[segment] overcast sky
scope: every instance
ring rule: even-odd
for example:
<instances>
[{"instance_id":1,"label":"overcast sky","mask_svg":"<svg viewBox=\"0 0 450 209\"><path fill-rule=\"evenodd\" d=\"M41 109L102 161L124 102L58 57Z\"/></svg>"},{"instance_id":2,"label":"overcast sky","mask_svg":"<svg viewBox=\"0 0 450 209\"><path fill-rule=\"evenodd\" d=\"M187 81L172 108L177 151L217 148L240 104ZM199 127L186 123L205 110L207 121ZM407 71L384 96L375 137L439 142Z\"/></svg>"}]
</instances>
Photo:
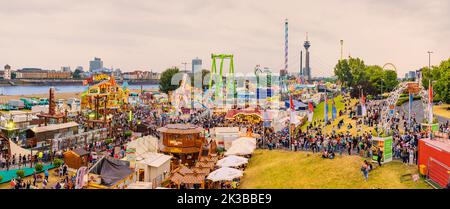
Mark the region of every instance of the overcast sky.
<instances>
[{"instance_id":1,"label":"overcast sky","mask_svg":"<svg viewBox=\"0 0 450 209\"><path fill-rule=\"evenodd\" d=\"M81 64L86 70L92 57L102 57L106 67L120 68L125 71L138 69L160 71L172 66L184 67L181 62L189 62L196 57L203 59L203 68L210 69L210 53L231 53L235 55L235 69L239 72L251 72L257 64L279 71L284 65L284 19L289 18L289 72L299 71L299 54L305 39L305 33L309 32L312 76L328 76L333 74L333 68L340 55L339 39L344 39L344 56L361 57L368 64L382 64L390 62L397 66L400 78L409 70L417 69L428 64L427 50L433 50L432 64L437 64L442 60L450 57L450 0L288 0L221 0L85 0L17 0L11 1L1 0L0 5L0 65L10 64L14 69L26 67L39 67L49 69L58 69L62 66L69 66L73 69Z\"/></svg>"}]
</instances>

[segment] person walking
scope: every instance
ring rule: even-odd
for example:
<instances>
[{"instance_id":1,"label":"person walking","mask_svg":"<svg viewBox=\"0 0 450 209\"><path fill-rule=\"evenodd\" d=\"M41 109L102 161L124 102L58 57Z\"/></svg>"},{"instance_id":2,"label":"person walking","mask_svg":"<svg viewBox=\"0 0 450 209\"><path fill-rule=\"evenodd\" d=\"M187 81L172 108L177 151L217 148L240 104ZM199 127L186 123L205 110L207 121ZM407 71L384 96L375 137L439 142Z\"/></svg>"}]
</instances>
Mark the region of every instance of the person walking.
<instances>
[{"instance_id":1,"label":"person walking","mask_svg":"<svg viewBox=\"0 0 450 209\"><path fill-rule=\"evenodd\" d=\"M33 174L33 186L36 186L37 176L36 171L34 171Z\"/></svg>"},{"instance_id":2,"label":"person walking","mask_svg":"<svg viewBox=\"0 0 450 209\"><path fill-rule=\"evenodd\" d=\"M42 182L42 189L46 189L48 183L48 179L46 177Z\"/></svg>"},{"instance_id":3,"label":"person walking","mask_svg":"<svg viewBox=\"0 0 450 209\"><path fill-rule=\"evenodd\" d=\"M48 182L49 173L47 169L46 168L44 172L45 176L45 178Z\"/></svg>"},{"instance_id":4,"label":"person walking","mask_svg":"<svg viewBox=\"0 0 450 209\"><path fill-rule=\"evenodd\" d=\"M361 171L363 174L365 181L368 181L368 174L369 170L367 161L365 159L364 162L362 166L361 167Z\"/></svg>"},{"instance_id":5,"label":"person walking","mask_svg":"<svg viewBox=\"0 0 450 209\"><path fill-rule=\"evenodd\" d=\"M381 167L382 166L381 161L383 156L383 152L379 147L377 150L377 161L379 166Z\"/></svg>"},{"instance_id":6,"label":"person walking","mask_svg":"<svg viewBox=\"0 0 450 209\"><path fill-rule=\"evenodd\" d=\"M409 150L409 165L413 165L414 163L414 149L413 148L409 148L408 152Z\"/></svg>"}]
</instances>

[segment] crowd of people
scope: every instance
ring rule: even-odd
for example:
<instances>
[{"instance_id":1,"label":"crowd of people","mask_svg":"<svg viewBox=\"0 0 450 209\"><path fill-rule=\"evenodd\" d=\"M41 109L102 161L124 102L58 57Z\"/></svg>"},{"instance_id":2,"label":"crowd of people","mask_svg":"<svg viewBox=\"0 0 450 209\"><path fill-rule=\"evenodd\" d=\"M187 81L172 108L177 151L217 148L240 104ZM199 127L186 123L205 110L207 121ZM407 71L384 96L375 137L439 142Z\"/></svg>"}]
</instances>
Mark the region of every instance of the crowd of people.
<instances>
[{"instance_id":1,"label":"crowd of people","mask_svg":"<svg viewBox=\"0 0 450 209\"><path fill-rule=\"evenodd\" d=\"M230 121L225 119L225 113L214 114L208 109L202 109L190 114L189 117L169 115L162 106L136 106L131 108L132 114L128 112L114 112L111 123L115 131L112 139L113 143L103 140L93 141L82 146L89 152L104 152L115 158L121 158L125 156L125 148L124 144L130 140L130 136L123 134L128 131L135 131L140 125L145 124L149 134L159 138L158 128L167 124L178 123L190 123L203 127L206 131L206 137L210 136L210 130L215 127L238 127L250 129L254 133L258 134L262 137L257 139L259 148L270 149L282 149L296 151L310 151L314 153L320 153L324 159L334 159L336 155L358 155L371 159L375 154L379 158L378 165L381 166L382 151L374 146L373 140L374 134L370 131L364 131L363 126L374 129L377 135L387 132L393 136L393 158L401 160L404 164L417 164L418 152L417 148L419 139L427 137L427 133L421 130L420 125L414 118L409 122L406 113L401 111L393 115L388 122L381 116L383 107L387 105L383 100L366 102L365 117L356 117L357 110L349 97L343 96L344 109L339 110L339 120L337 125L332 125L331 120L326 121L322 120L312 121L303 129L298 127L290 130L288 122L281 130L277 131L272 127L265 127L262 121L252 121L238 120ZM29 167L39 162L49 162L56 157L63 158L60 151L59 156L55 156L55 151L51 154L47 151L37 152L33 155L24 156L20 155L6 156L0 155L0 169L15 169L23 167ZM73 188L74 176L69 177L67 170L62 172L61 179L56 183L55 188ZM35 186L35 182L30 182L19 179L14 179L11 184L14 184L14 188L29 188ZM374 168L369 162L365 161L361 169L367 181L368 173ZM448 121L439 125L440 132L450 133L450 125ZM86 118L80 117L77 122L89 126ZM43 180L43 189L47 186L48 177ZM332 126L331 131L325 131L325 125ZM96 159L90 154L89 162L93 163ZM357 129L356 134L350 134L353 128ZM352 120L344 120L341 116L347 117ZM64 148L67 149L75 149L76 147ZM120 148L117 153L115 146ZM383 124L387 124L386 129Z\"/></svg>"}]
</instances>

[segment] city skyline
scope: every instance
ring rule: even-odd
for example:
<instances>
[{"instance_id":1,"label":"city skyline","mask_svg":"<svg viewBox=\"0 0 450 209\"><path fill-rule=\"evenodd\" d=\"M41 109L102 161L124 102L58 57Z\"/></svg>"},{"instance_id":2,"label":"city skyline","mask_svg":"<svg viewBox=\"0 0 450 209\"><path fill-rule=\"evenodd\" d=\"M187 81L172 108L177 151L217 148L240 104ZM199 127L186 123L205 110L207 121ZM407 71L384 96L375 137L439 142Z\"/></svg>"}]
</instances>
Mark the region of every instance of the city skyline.
<instances>
[{"instance_id":1,"label":"city skyline","mask_svg":"<svg viewBox=\"0 0 450 209\"><path fill-rule=\"evenodd\" d=\"M450 51L450 18L447 12L450 8L450 1L376 1L372 0L358 1L242 1L213 2L201 0L183 1L99 1L89 2L41 0L39 1L17 1L0 3L0 18L4 19L0 40L0 59L3 65L9 64L14 69L29 67L38 67L48 69L59 69L63 66L70 66L72 70L81 65L86 71L92 58L99 57L104 61L104 66L118 68L125 72L136 70L152 70L159 73L168 68L174 66L184 69L183 62L188 62L197 57L203 60L203 69L209 69L211 64L210 53L234 53L236 72L251 72L257 64L269 68L276 72L284 67L284 18L289 19L289 73L298 72L300 65L300 51L305 40L305 32L309 33L312 77L333 75L333 68L340 56L340 39L344 40L344 56L360 57L369 65L382 65L387 62L394 63L398 70L398 78L408 72L428 65L427 50L434 51L430 62L437 66L441 60L447 59Z\"/></svg>"}]
</instances>

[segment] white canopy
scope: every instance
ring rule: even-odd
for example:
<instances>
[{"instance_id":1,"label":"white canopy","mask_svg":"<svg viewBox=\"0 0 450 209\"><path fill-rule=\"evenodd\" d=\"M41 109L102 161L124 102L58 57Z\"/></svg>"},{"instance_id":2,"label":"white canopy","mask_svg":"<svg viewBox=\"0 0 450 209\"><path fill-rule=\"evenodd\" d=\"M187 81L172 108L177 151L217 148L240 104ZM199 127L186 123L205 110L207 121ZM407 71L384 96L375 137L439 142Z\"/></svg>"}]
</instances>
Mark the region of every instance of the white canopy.
<instances>
[{"instance_id":1,"label":"white canopy","mask_svg":"<svg viewBox=\"0 0 450 209\"><path fill-rule=\"evenodd\" d=\"M252 137L240 137L232 142L232 147L235 146L245 146L249 147L253 149L256 149L256 139Z\"/></svg>"},{"instance_id":2,"label":"white canopy","mask_svg":"<svg viewBox=\"0 0 450 209\"><path fill-rule=\"evenodd\" d=\"M249 146L243 146L237 145L239 146L231 146L231 148L227 150L227 152L223 155L227 156L232 155L249 155L253 153L254 150L255 149Z\"/></svg>"},{"instance_id":3,"label":"white canopy","mask_svg":"<svg viewBox=\"0 0 450 209\"><path fill-rule=\"evenodd\" d=\"M230 181L236 178L242 177L243 175L243 171L236 169L227 167L223 167L221 168L216 170L210 173L206 178L214 182L219 181Z\"/></svg>"},{"instance_id":4,"label":"white canopy","mask_svg":"<svg viewBox=\"0 0 450 209\"><path fill-rule=\"evenodd\" d=\"M243 157L240 157L235 155L231 155L222 159L217 162L217 165L221 167L237 167L248 163L248 159Z\"/></svg>"}]
</instances>

